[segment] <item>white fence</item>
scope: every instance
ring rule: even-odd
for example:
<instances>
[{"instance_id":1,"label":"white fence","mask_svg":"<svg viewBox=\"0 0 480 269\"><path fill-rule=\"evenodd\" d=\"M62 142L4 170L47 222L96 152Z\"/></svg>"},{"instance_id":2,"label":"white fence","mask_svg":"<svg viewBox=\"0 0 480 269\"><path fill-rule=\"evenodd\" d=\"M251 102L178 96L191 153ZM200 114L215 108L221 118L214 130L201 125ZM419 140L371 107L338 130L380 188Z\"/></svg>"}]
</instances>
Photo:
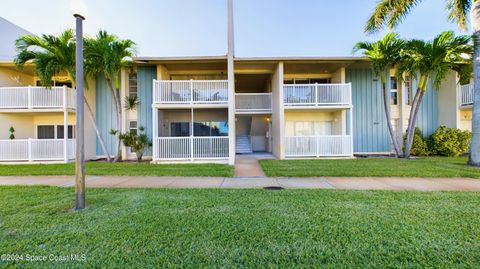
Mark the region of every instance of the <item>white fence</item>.
<instances>
[{"instance_id":1,"label":"white fence","mask_svg":"<svg viewBox=\"0 0 480 269\"><path fill-rule=\"evenodd\" d=\"M244 112L257 111L264 112L262 111L268 112L272 110L272 102L271 93L236 93L235 96L235 101L236 105L235 107L237 112Z\"/></svg>"},{"instance_id":2,"label":"white fence","mask_svg":"<svg viewBox=\"0 0 480 269\"><path fill-rule=\"evenodd\" d=\"M158 137L154 139L153 148L153 160L180 160L227 159L229 156L229 141L228 137Z\"/></svg>"},{"instance_id":3,"label":"white fence","mask_svg":"<svg viewBox=\"0 0 480 269\"><path fill-rule=\"evenodd\" d=\"M347 105L351 105L352 101L351 92L351 83L346 84L300 84L284 85L284 106L324 106Z\"/></svg>"},{"instance_id":4,"label":"white fence","mask_svg":"<svg viewBox=\"0 0 480 269\"><path fill-rule=\"evenodd\" d=\"M353 152L352 137L349 135L327 135L323 136L303 136L285 137L285 157L337 157L352 156Z\"/></svg>"},{"instance_id":5,"label":"white fence","mask_svg":"<svg viewBox=\"0 0 480 269\"><path fill-rule=\"evenodd\" d=\"M68 108L75 109L75 94L74 90L66 87L54 87L50 88L40 87L0 87L0 109L38 109L61 108Z\"/></svg>"},{"instance_id":6,"label":"white fence","mask_svg":"<svg viewBox=\"0 0 480 269\"><path fill-rule=\"evenodd\" d=\"M474 101L474 85L472 84L466 84L468 85L464 85L460 86L461 101L461 105L463 106L468 105L472 105Z\"/></svg>"},{"instance_id":7,"label":"white fence","mask_svg":"<svg viewBox=\"0 0 480 269\"><path fill-rule=\"evenodd\" d=\"M180 80L176 81L168 80L153 80L153 100L154 104L228 104L228 80Z\"/></svg>"},{"instance_id":8,"label":"white fence","mask_svg":"<svg viewBox=\"0 0 480 269\"><path fill-rule=\"evenodd\" d=\"M65 140L61 139L16 139L12 140L0 140L0 161L62 161L75 158L75 139L67 139L67 158L65 158L65 151L64 144Z\"/></svg>"}]
</instances>

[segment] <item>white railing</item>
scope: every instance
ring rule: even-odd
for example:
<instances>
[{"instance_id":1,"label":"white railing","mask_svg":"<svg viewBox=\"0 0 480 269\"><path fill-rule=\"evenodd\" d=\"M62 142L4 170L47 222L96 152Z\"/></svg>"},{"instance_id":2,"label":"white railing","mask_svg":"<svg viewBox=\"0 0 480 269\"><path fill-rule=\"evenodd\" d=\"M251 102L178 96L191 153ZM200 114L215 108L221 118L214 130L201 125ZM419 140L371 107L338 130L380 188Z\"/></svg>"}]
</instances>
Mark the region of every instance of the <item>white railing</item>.
<instances>
[{"instance_id":1,"label":"white railing","mask_svg":"<svg viewBox=\"0 0 480 269\"><path fill-rule=\"evenodd\" d=\"M235 95L236 111L240 112L245 111L245 112L254 111L267 111L267 112L272 110L272 102L271 93L236 93Z\"/></svg>"},{"instance_id":2,"label":"white railing","mask_svg":"<svg viewBox=\"0 0 480 269\"><path fill-rule=\"evenodd\" d=\"M460 86L461 101L461 105L464 106L468 105L472 105L474 101L474 85L472 84L466 84L468 85L464 85Z\"/></svg>"},{"instance_id":3,"label":"white railing","mask_svg":"<svg viewBox=\"0 0 480 269\"><path fill-rule=\"evenodd\" d=\"M168 80L153 80L153 100L154 104L228 104L228 80L180 80L176 81Z\"/></svg>"},{"instance_id":4,"label":"white railing","mask_svg":"<svg viewBox=\"0 0 480 269\"><path fill-rule=\"evenodd\" d=\"M62 161L75 158L75 139L67 139L67 158L65 158L65 149L64 147L65 139L15 139L13 140L0 140L0 161Z\"/></svg>"},{"instance_id":5,"label":"white railing","mask_svg":"<svg viewBox=\"0 0 480 269\"><path fill-rule=\"evenodd\" d=\"M63 108L68 108L75 109L75 95L74 90L66 87L54 87L50 88L40 87L0 87L0 109L40 109Z\"/></svg>"},{"instance_id":6,"label":"white railing","mask_svg":"<svg viewBox=\"0 0 480 269\"><path fill-rule=\"evenodd\" d=\"M351 92L351 83L346 84L300 84L284 85L284 106L338 106L351 105L352 101Z\"/></svg>"},{"instance_id":7,"label":"white railing","mask_svg":"<svg viewBox=\"0 0 480 269\"><path fill-rule=\"evenodd\" d=\"M154 160L191 160L214 159L225 159L229 157L229 141L228 137L158 137L154 139L153 148L153 156Z\"/></svg>"},{"instance_id":8,"label":"white railing","mask_svg":"<svg viewBox=\"0 0 480 269\"><path fill-rule=\"evenodd\" d=\"M322 136L301 136L285 137L285 156L288 157L344 157L353 155L353 149L352 140L350 135L326 135Z\"/></svg>"}]
</instances>

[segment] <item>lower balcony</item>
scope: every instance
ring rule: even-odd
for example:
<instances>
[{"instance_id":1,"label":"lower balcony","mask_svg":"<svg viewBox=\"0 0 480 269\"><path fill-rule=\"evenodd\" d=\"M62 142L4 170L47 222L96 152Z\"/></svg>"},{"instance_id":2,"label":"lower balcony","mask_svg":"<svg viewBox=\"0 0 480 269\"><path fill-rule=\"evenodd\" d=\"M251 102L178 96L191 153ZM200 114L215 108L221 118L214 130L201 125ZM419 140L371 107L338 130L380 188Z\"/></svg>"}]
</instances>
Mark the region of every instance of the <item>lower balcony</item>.
<instances>
[{"instance_id":1,"label":"lower balcony","mask_svg":"<svg viewBox=\"0 0 480 269\"><path fill-rule=\"evenodd\" d=\"M14 139L12 140L0 140L0 162L37 162L48 161L67 162L75 158L75 139L64 140L66 139Z\"/></svg>"},{"instance_id":2,"label":"lower balcony","mask_svg":"<svg viewBox=\"0 0 480 269\"><path fill-rule=\"evenodd\" d=\"M153 161L186 161L219 160L228 159L229 155L229 138L225 136L209 137L198 137L191 136L187 137L158 137L153 140Z\"/></svg>"},{"instance_id":3,"label":"lower balcony","mask_svg":"<svg viewBox=\"0 0 480 269\"><path fill-rule=\"evenodd\" d=\"M353 144L351 135L324 135L320 136L297 136L285 137L285 157L289 158L308 157L349 157L353 156Z\"/></svg>"}]
</instances>

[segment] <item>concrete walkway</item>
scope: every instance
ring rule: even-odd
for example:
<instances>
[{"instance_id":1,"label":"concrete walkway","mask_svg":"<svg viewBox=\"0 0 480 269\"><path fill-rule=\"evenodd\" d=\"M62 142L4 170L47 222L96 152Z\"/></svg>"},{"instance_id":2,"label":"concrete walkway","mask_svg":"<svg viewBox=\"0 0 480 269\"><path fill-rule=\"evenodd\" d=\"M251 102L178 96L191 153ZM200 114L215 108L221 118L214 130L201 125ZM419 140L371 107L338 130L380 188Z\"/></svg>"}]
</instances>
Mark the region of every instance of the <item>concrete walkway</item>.
<instances>
[{"instance_id":1,"label":"concrete walkway","mask_svg":"<svg viewBox=\"0 0 480 269\"><path fill-rule=\"evenodd\" d=\"M237 178L255 178L257 177L264 178L266 177L263 170L260 165L258 161L255 157L247 155L237 155L235 160L234 177Z\"/></svg>"},{"instance_id":2,"label":"concrete walkway","mask_svg":"<svg viewBox=\"0 0 480 269\"><path fill-rule=\"evenodd\" d=\"M118 176L87 176L86 183L87 187L118 188L254 188L273 187L312 189L343 189L366 190L406 190L429 191L451 190L472 191L480 191L480 179L456 178L375 178L371 177L365 178L343 178L331 177L309 178L227 178L201 177L140 177ZM45 185L65 187L69 187L74 186L74 176L28 176L26 177L0 177L0 185Z\"/></svg>"}]
</instances>

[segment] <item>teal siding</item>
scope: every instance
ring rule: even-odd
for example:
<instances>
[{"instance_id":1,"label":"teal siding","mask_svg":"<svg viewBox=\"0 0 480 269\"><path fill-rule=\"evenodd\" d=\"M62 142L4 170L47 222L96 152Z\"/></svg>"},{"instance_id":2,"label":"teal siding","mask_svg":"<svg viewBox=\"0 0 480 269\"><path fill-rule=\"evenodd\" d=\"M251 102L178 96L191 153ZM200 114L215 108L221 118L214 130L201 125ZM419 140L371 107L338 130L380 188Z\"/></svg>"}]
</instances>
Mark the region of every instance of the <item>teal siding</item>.
<instances>
[{"instance_id":1,"label":"teal siding","mask_svg":"<svg viewBox=\"0 0 480 269\"><path fill-rule=\"evenodd\" d=\"M428 87L422 102L420 106L419 113L417 119L416 126L421 129L424 135L427 136L433 133L437 129L439 125L438 114L438 92L433 86L433 80L431 80L428 85ZM413 82L414 89L418 88L417 87L417 82Z\"/></svg>"},{"instance_id":2,"label":"teal siding","mask_svg":"<svg viewBox=\"0 0 480 269\"><path fill-rule=\"evenodd\" d=\"M348 68L346 71L346 81L352 83L353 120L354 152L389 152L391 147L382 102L381 82L376 78L370 68Z\"/></svg>"},{"instance_id":3,"label":"teal siding","mask_svg":"<svg viewBox=\"0 0 480 269\"><path fill-rule=\"evenodd\" d=\"M106 81L103 76L99 75L96 80L96 119L99 130L101 134L105 141L108 150L111 155L116 154L117 137L109 134L110 129L116 129L116 120L114 103ZM97 156L103 156L104 154L97 137L96 152Z\"/></svg>"},{"instance_id":4,"label":"teal siding","mask_svg":"<svg viewBox=\"0 0 480 269\"><path fill-rule=\"evenodd\" d=\"M152 129L152 110L153 96L152 98L153 90L153 79L156 79L156 66L138 66L137 69L138 96L140 101L140 104L137 109L137 120L139 126L143 126L147 135L152 139L153 130ZM151 148L145 154L145 156L152 156Z\"/></svg>"}]
</instances>

